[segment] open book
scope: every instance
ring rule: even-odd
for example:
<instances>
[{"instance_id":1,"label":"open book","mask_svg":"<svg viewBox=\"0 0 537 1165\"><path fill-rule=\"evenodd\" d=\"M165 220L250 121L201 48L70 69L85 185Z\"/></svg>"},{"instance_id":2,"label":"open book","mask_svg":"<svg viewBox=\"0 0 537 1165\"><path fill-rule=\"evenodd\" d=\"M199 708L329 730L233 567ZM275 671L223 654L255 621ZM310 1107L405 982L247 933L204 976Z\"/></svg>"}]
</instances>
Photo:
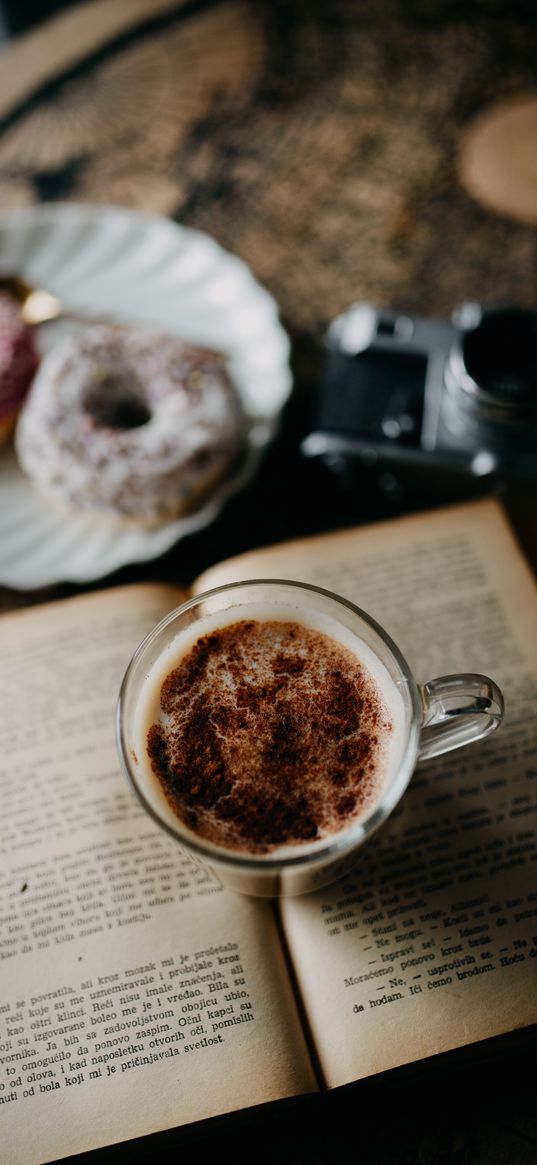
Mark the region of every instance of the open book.
<instances>
[{"instance_id":1,"label":"open book","mask_svg":"<svg viewBox=\"0 0 537 1165\"><path fill-rule=\"evenodd\" d=\"M537 592L498 503L484 501L258 551L219 565L198 578L193 591L247 577L285 577L315 582L351 599L387 627L421 682L454 671L483 671L501 683L506 699L506 722L492 738L418 768L402 803L347 879L307 897L274 902L237 896L188 856L145 815L119 770L114 738L114 710L119 684L133 649L154 623L185 596L161 585L123 587L6 616L1 621L1 725L0 1142L8 1165L32 1165L281 1098L340 1085L533 1024L537 1018L537 889L531 876L537 850Z\"/></svg>"}]
</instances>

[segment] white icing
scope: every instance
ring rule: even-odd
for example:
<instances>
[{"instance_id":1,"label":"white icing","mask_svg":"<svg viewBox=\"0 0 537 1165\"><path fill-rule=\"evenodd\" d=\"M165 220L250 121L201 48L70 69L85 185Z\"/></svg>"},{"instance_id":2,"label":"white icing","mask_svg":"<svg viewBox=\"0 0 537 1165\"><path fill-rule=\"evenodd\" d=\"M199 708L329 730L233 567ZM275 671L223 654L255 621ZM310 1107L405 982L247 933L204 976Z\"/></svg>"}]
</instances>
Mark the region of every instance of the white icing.
<instances>
[{"instance_id":1,"label":"white icing","mask_svg":"<svg viewBox=\"0 0 537 1165\"><path fill-rule=\"evenodd\" d=\"M242 424L241 410L219 356L185 346L175 338L127 328L111 329L97 328L67 340L50 351L42 363L19 422L15 446L22 467L38 486L51 493L73 510L101 512L148 524L165 520L191 509L212 484L223 475L240 449ZM111 425L94 410L95 397L112 403L115 397L137 402L151 414L146 422L130 429Z\"/></svg>"}]
</instances>

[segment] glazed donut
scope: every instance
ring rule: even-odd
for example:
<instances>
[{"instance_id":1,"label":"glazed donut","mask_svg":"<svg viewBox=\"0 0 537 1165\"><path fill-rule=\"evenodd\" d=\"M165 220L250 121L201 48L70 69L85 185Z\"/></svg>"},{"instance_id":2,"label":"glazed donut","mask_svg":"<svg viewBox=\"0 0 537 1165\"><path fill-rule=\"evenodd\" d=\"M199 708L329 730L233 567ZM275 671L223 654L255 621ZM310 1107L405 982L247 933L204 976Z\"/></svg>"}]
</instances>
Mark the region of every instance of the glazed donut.
<instances>
[{"instance_id":1,"label":"glazed donut","mask_svg":"<svg viewBox=\"0 0 537 1165\"><path fill-rule=\"evenodd\" d=\"M25 397L38 364L38 355L32 333L22 321L18 305L12 297L4 292L0 292L0 444L4 443L10 436Z\"/></svg>"},{"instance_id":2,"label":"glazed donut","mask_svg":"<svg viewBox=\"0 0 537 1165\"><path fill-rule=\"evenodd\" d=\"M112 518L151 527L192 511L232 466L243 443L244 421L240 403L228 377L222 357L174 338L132 328L98 327L59 343L43 360L17 425L15 445L20 465L36 485L73 512Z\"/></svg>"}]
</instances>

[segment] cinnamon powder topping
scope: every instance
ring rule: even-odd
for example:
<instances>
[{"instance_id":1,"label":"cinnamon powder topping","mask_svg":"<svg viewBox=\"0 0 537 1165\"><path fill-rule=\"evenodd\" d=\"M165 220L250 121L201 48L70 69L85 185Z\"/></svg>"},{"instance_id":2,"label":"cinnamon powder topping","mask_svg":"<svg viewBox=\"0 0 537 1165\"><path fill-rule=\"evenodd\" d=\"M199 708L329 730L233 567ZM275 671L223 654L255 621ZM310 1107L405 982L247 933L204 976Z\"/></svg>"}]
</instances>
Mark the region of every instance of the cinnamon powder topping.
<instances>
[{"instance_id":1,"label":"cinnamon powder topping","mask_svg":"<svg viewBox=\"0 0 537 1165\"><path fill-rule=\"evenodd\" d=\"M262 854L282 845L298 845L339 831L361 814L380 792L386 742L394 727L376 681L350 649L323 633L294 622L244 620L203 636L166 678L161 689L161 718L148 731L147 747L151 765L175 814L201 837L228 848Z\"/></svg>"}]
</instances>

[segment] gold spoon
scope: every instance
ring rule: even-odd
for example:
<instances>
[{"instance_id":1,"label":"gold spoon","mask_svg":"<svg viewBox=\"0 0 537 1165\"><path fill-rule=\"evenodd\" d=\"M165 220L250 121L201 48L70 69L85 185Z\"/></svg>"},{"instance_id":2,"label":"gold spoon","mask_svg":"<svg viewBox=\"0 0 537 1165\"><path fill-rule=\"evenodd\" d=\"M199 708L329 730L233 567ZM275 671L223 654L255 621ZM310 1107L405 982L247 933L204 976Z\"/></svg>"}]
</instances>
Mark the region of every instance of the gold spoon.
<instances>
[{"instance_id":1,"label":"gold spoon","mask_svg":"<svg viewBox=\"0 0 537 1165\"><path fill-rule=\"evenodd\" d=\"M112 325L119 327L126 325L110 317L103 317L87 316L81 313L67 310L59 298L43 288L35 288L20 276L8 275L0 275L0 290L9 293L18 303L22 320L28 327L35 327L61 318L89 325Z\"/></svg>"},{"instance_id":2,"label":"gold spoon","mask_svg":"<svg viewBox=\"0 0 537 1165\"><path fill-rule=\"evenodd\" d=\"M0 275L0 292L4 291L11 295L18 303L22 320L28 327L34 327L61 319L69 320L89 326L104 326L122 329L133 327L150 330L157 326L135 318L122 319L114 315L107 316L103 315L96 316L75 311L68 310L59 298L44 288L34 287L18 275Z\"/></svg>"},{"instance_id":3,"label":"gold spoon","mask_svg":"<svg viewBox=\"0 0 537 1165\"><path fill-rule=\"evenodd\" d=\"M18 302L22 319L26 325L33 327L67 315L60 300L49 292L44 289L33 287L20 277L7 275L0 277L0 290L6 291Z\"/></svg>"}]
</instances>

